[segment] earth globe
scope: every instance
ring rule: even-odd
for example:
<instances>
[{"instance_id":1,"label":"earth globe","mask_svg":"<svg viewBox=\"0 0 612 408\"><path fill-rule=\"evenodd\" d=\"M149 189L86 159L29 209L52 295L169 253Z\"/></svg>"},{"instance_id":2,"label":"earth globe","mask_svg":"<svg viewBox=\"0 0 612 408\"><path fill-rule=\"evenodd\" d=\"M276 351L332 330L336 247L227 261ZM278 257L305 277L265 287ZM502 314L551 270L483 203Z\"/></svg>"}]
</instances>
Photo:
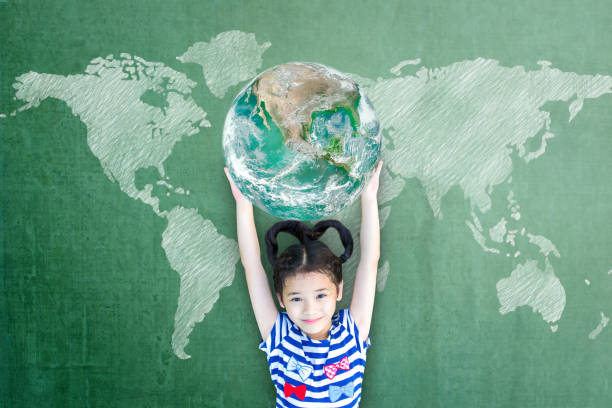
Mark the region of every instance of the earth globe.
<instances>
[{"instance_id":1,"label":"earth globe","mask_svg":"<svg viewBox=\"0 0 612 408\"><path fill-rule=\"evenodd\" d=\"M263 210L279 218L305 220L321 219L338 212L357 198L369 177L375 170L381 151L380 125L372 105L357 83L346 75L332 68L316 63L294 62L279 65L262 72L248 83L234 99L227 114L223 131L223 147L226 165L237 187L247 199Z\"/></svg>"}]
</instances>

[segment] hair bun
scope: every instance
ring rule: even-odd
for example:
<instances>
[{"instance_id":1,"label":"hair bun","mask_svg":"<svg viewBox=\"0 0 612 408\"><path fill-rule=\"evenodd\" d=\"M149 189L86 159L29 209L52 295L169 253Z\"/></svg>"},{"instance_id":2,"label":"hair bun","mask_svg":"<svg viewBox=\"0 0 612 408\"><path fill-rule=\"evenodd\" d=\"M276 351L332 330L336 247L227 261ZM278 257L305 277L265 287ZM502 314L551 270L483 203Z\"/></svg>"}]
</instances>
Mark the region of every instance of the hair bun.
<instances>
[{"instance_id":1,"label":"hair bun","mask_svg":"<svg viewBox=\"0 0 612 408\"><path fill-rule=\"evenodd\" d=\"M312 235L313 239L319 239L325 232L329 227L335 228L338 232L342 243L345 249L344 253L339 257L342 262L343 263L347 261L351 255L353 250L353 241L352 236L349 230L340 222L336 220L324 220L319 222L313 227L311 236Z\"/></svg>"},{"instance_id":2,"label":"hair bun","mask_svg":"<svg viewBox=\"0 0 612 408\"><path fill-rule=\"evenodd\" d=\"M267 231L265 239L267 247L267 256L271 265L276 265L278 248L277 239L277 235L281 232L286 232L294 235L303 245L310 231L310 230L307 226L299 221L287 220L289 221L282 221L275 224Z\"/></svg>"},{"instance_id":3,"label":"hair bun","mask_svg":"<svg viewBox=\"0 0 612 408\"><path fill-rule=\"evenodd\" d=\"M277 235L281 232L286 232L291 234L297 238L302 245L309 241L314 241L319 239L329 227L333 227L338 231L342 243L345 249L344 253L339 258L342 263L346 262L351 255L353 250L353 241L351 233L343 224L336 220L324 220L317 223L312 229L300 221L290 220L279 222L275 224L267 231L265 239L267 247L267 257L271 265L275 265L277 261L277 254L278 250Z\"/></svg>"}]
</instances>

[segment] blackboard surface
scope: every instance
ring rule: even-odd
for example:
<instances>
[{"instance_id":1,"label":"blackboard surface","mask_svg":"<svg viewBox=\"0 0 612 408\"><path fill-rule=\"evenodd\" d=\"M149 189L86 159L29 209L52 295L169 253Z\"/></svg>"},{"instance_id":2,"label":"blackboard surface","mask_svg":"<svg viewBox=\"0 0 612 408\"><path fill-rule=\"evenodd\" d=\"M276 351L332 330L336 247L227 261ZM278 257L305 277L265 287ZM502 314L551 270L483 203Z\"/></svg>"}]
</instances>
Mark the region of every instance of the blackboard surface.
<instances>
[{"instance_id":1,"label":"blackboard surface","mask_svg":"<svg viewBox=\"0 0 612 408\"><path fill-rule=\"evenodd\" d=\"M381 218L381 262L361 407L608 407L612 401L612 330L608 324L612 311L612 114L612 9L607 1L558 2L432 1L321 1L299 2L181 1L29 2L0 0L0 215L0 271L0 406L13 407L273 407L275 398L238 255L233 199L223 173L222 131L226 113L234 97L255 74L283 62L312 60L350 74L369 95L382 123L384 168L379 199ZM359 202L338 215L359 238ZM255 216L261 243L267 228L278 220L256 209ZM358 252L345 267L345 284L351 289ZM340 241L332 234L324 239L338 251ZM338 306L347 308L350 295Z\"/></svg>"}]
</instances>

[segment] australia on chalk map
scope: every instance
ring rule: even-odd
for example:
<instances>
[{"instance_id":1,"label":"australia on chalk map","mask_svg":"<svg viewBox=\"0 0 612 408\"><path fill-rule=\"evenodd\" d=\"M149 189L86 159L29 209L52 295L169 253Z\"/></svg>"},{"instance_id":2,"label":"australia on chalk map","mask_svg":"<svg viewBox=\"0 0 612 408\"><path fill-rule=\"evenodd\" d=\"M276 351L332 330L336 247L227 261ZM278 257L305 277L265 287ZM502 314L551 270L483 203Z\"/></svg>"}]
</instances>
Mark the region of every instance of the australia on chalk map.
<instances>
[{"instance_id":1,"label":"australia on chalk map","mask_svg":"<svg viewBox=\"0 0 612 408\"><path fill-rule=\"evenodd\" d=\"M523 306L529 307L556 332L568 299L562 282L554 271L564 255L544 232L533 229L522 217L521 203L530 200L528 196L518 197L513 187L513 156L529 163L546 154L547 146L554 137L548 103L565 103L570 123L582 110L586 101L612 93L612 77L604 74L587 75L559 70L547 61L537 61L538 67L530 70L522 66L502 66L497 60L478 58L433 68L422 66L419 59L401 60L380 78L373 79L347 73L361 87L374 106L383 134L382 160L385 164L379 194L381 228L395 216L392 206L410 178L419 180L437 222L444 222L442 200L453 187L460 188L471 209L465 216L465 234L482 248L482 253L515 259L516 268L506 271L496 286L500 317ZM220 234L204 208L192 208L185 202L164 210L153 190L161 185L179 201L190 193L190 186L174 185L163 164L183 138L201 138L201 144L219 144L221 139L205 138L200 131L213 126L207 119L207 106L198 106L192 92L199 85L185 74L166 65L126 53L83 61L83 73L67 75L28 72L14 78L15 99L23 105L13 112L2 112L0 121L37 107L49 97L64 102L87 129L86 142L110 182L115 183L125 195L150 207L151 214L165 219L167 224L160 241L172 269L181 277L171 347L178 358L190 358L185 349L195 325L203 320L219 298L221 289L232 284L239 258L238 242ZM254 34L228 30L205 42L194 43L180 56L168 56L170 60L200 65L209 93L220 99L238 90L231 88L244 83L263 71L263 53L272 46L271 42L258 43ZM359 206L357 202L334 216L352 230L356 244L359 240ZM345 293L351 293L359 254L359 248L345 265ZM382 254L376 290L383 291L392 266ZM153 168L156 180L142 185L137 182L137 172ZM609 322L609 316L601 311L601 324L584 336L594 340ZM497 207L491 197L494 191L505 196L504 206ZM347 295L340 306L345 308L350 300Z\"/></svg>"}]
</instances>

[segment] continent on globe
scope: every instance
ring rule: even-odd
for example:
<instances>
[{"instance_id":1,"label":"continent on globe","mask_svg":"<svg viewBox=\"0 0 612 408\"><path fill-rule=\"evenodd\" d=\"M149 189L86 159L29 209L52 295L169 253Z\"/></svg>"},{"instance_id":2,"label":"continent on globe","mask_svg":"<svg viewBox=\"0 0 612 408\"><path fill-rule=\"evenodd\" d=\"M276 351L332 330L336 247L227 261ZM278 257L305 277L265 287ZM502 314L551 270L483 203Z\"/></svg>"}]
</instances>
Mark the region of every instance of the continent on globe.
<instances>
[{"instance_id":1,"label":"continent on globe","mask_svg":"<svg viewBox=\"0 0 612 408\"><path fill-rule=\"evenodd\" d=\"M223 145L226 163L240 191L255 204L266 211L281 218L316 219L336 213L349 204L359 195L366 179L373 171L381 153L380 127L372 105L357 84L347 76L331 68L316 63L287 63L269 69L252 80L235 98L226 117L223 138Z\"/></svg>"},{"instance_id":2,"label":"continent on globe","mask_svg":"<svg viewBox=\"0 0 612 408\"><path fill-rule=\"evenodd\" d=\"M310 64L286 64L267 71L254 81L252 88L253 92L257 99L257 113L262 119L264 125L269 130L263 106L269 114L274 122L283 132L286 138L285 143L298 151L315 154L320 152L310 143L313 139L309 136L312 128L314 112L325 110L332 110L336 112L342 108L350 111L349 117L353 120L359 116L355 106L359 99L359 92L355 83L347 79L330 77L325 75ZM330 157L335 152L342 152L337 139L333 139L333 143L328 147L322 149L327 160L332 160L338 165L343 166L342 157ZM284 68L292 66L288 71ZM294 81L298 78L299 82Z\"/></svg>"}]
</instances>

